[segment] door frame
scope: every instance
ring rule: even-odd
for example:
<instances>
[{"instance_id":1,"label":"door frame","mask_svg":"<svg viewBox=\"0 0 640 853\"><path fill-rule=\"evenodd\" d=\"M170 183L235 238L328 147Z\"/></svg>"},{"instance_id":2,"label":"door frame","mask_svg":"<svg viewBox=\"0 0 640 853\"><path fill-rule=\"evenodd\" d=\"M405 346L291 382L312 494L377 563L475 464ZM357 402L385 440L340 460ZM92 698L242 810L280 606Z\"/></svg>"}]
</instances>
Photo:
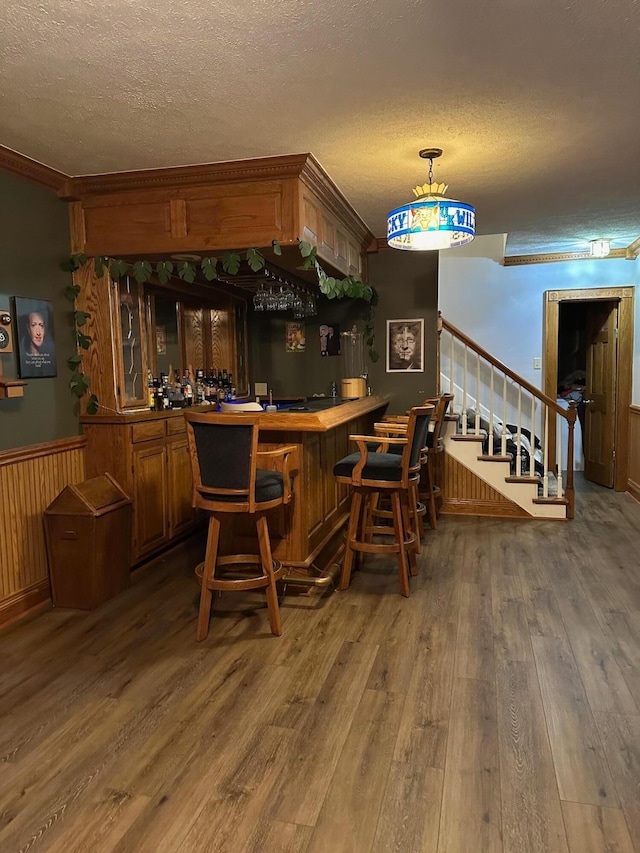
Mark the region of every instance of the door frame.
<instances>
[{"instance_id":1,"label":"door frame","mask_svg":"<svg viewBox=\"0 0 640 853\"><path fill-rule=\"evenodd\" d=\"M616 453L614 469L614 490L624 492L627 488L629 461L629 414L632 396L632 383L635 285L628 286L544 291L543 343L543 373L544 393L555 400L557 396L558 361L559 308L561 302L576 301L618 301L618 353L616 369L616 376L614 444Z\"/></svg>"}]
</instances>

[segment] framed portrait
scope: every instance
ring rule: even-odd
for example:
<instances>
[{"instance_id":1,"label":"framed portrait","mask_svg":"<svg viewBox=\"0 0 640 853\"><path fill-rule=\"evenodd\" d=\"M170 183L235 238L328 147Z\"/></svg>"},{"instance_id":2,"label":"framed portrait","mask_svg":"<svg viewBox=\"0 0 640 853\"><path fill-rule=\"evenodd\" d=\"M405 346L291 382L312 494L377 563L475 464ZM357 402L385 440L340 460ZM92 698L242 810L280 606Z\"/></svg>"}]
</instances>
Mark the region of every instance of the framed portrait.
<instances>
[{"instance_id":1,"label":"framed portrait","mask_svg":"<svg viewBox=\"0 0 640 853\"><path fill-rule=\"evenodd\" d=\"M49 301L19 297L14 297L14 310L16 322L16 337L18 344L18 361L20 378L55 377L57 373L52 305Z\"/></svg>"},{"instance_id":2,"label":"framed portrait","mask_svg":"<svg viewBox=\"0 0 640 853\"><path fill-rule=\"evenodd\" d=\"M286 352L304 352L306 339L305 332L305 323L298 323L292 322L286 324Z\"/></svg>"},{"instance_id":3,"label":"framed portrait","mask_svg":"<svg viewBox=\"0 0 640 853\"><path fill-rule=\"evenodd\" d=\"M321 324L319 328L320 342L320 352L321 356L336 356L341 354L340 337L340 329L339 324L335 323L329 324Z\"/></svg>"},{"instance_id":4,"label":"framed portrait","mask_svg":"<svg viewBox=\"0 0 640 853\"><path fill-rule=\"evenodd\" d=\"M387 320L386 365L386 372L424 372L424 318L411 319Z\"/></svg>"}]
</instances>

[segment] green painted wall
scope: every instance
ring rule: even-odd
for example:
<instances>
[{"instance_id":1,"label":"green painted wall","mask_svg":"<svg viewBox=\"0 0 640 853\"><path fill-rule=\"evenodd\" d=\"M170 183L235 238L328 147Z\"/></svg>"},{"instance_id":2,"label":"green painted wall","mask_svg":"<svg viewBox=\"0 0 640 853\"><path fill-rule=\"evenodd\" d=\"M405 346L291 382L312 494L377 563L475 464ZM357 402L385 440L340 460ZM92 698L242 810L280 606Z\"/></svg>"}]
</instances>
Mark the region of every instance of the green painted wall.
<instances>
[{"instance_id":1,"label":"green painted wall","mask_svg":"<svg viewBox=\"0 0 640 853\"><path fill-rule=\"evenodd\" d=\"M374 392L393 395L389 411L402 412L436 391L437 301L438 253L414 253L386 250L369 256L369 281L379 292L379 303L375 310L375 347L381 358L374 364L368 358L369 382ZM286 314L255 313L250 307L248 318L249 346L249 373L253 389L253 382L267 382L276 395L296 395L329 394L331 381L339 382L343 375L342 357L321 357L319 330L321 324L338 324L342 332L348 330L354 322L363 330L368 307L364 303L351 300L332 301L318 298L318 316L305 319L306 347L304 353L287 353L285 343L287 322L292 322L291 316ZM423 318L425 322L424 373L386 373L386 320Z\"/></svg>"},{"instance_id":2,"label":"green painted wall","mask_svg":"<svg viewBox=\"0 0 640 853\"><path fill-rule=\"evenodd\" d=\"M70 274L60 271L60 262L69 254L68 205L58 199L53 191L41 188L27 181L0 173L0 307L9 307L11 295L47 300L52 303L57 357L57 376L53 378L36 378L28 380L23 397L0 400L0 450L15 448L79 434L78 409L68 387L70 373L65 362L75 352L71 304L63 296L63 290L70 282ZM0 356L5 377L17 377L17 354ZM14 343L17 336L14 324Z\"/></svg>"}]
</instances>

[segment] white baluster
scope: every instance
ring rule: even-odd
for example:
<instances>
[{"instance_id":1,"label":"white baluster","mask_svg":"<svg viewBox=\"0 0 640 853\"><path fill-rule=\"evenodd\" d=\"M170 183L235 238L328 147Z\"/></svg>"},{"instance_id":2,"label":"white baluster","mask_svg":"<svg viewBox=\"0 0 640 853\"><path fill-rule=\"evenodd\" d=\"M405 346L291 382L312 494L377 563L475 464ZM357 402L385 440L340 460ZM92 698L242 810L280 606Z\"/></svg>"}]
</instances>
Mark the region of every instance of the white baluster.
<instances>
[{"instance_id":1,"label":"white baluster","mask_svg":"<svg viewBox=\"0 0 640 853\"><path fill-rule=\"evenodd\" d=\"M480 435L480 355L476 353L476 403L475 407L476 411L475 420L475 434Z\"/></svg>"},{"instance_id":2,"label":"white baluster","mask_svg":"<svg viewBox=\"0 0 640 853\"><path fill-rule=\"evenodd\" d=\"M462 434L467 436L467 359L468 349L466 343L464 346L463 375L463 388L462 411Z\"/></svg>"},{"instance_id":3,"label":"white baluster","mask_svg":"<svg viewBox=\"0 0 640 853\"><path fill-rule=\"evenodd\" d=\"M450 368L449 391L450 394L454 394L454 345L455 343L453 334L451 332L450 337L451 342L450 355Z\"/></svg>"},{"instance_id":4,"label":"white baluster","mask_svg":"<svg viewBox=\"0 0 640 853\"><path fill-rule=\"evenodd\" d=\"M535 476L535 448L536 430L535 421L536 399L532 394L531 401L530 440L531 446L531 450L529 470L529 476L531 477Z\"/></svg>"},{"instance_id":5,"label":"white baluster","mask_svg":"<svg viewBox=\"0 0 640 853\"><path fill-rule=\"evenodd\" d=\"M507 378L506 374L503 374L503 402L502 425L501 452L502 457L506 455L506 428L507 406Z\"/></svg>"},{"instance_id":6,"label":"white baluster","mask_svg":"<svg viewBox=\"0 0 640 853\"><path fill-rule=\"evenodd\" d=\"M559 436L557 443L557 496L562 498L563 490L563 481L562 458L562 425L563 417L556 412L556 421L559 427L556 431Z\"/></svg>"},{"instance_id":7,"label":"white baluster","mask_svg":"<svg viewBox=\"0 0 640 853\"><path fill-rule=\"evenodd\" d=\"M490 390L489 413L489 431L488 452L490 456L494 455L494 436L493 432L494 416L494 367L492 363L490 366Z\"/></svg>"},{"instance_id":8,"label":"white baluster","mask_svg":"<svg viewBox=\"0 0 640 853\"><path fill-rule=\"evenodd\" d=\"M548 498L548 471L549 467L548 450L548 426L549 414L547 404L543 404L542 408L543 426L543 497Z\"/></svg>"},{"instance_id":9,"label":"white baluster","mask_svg":"<svg viewBox=\"0 0 640 853\"><path fill-rule=\"evenodd\" d=\"M521 466L522 455L521 451L522 433L521 429L522 427L521 423L522 419L522 387L518 385L518 401L517 424L517 443L516 464L516 476L520 477L522 473Z\"/></svg>"}]
</instances>

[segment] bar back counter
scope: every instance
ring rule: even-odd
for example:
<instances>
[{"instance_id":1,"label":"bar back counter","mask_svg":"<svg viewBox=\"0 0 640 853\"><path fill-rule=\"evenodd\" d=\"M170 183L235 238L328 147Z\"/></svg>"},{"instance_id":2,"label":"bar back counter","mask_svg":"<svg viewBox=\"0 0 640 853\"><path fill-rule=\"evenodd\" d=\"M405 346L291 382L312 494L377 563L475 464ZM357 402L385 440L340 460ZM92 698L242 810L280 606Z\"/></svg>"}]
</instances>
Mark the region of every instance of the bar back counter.
<instances>
[{"instance_id":1,"label":"bar back counter","mask_svg":"<svg viewBox=\"0 0 640 853\"><path fill-rule=\"evenodd\" d=\"M373 395L352 401L329 398L311 399L260 417L260 449L271 449L284 444L296 446L296 453L291 468L295 471L294 496L291 505L274 510L269 522L274 556L283 562L293 577L320 578L321 585L328 569L340 556L343 547L342 529L349 512L349 490L336 484L332 474L334 463L354 449L348 439L352 433L371 434L373 423L383 415L389 401L389 396ZM82 427L87 440L87 477L109 472L133 499L132 566L140 563L196 527L200 520L192 507L192 482L183 410L136 412L82 417ZM246 537L256 536L252 524L238 517L223 530L221 548L229 553L246 550ZM206 412L208 407L196 407Z\"/></svg>"}]
</instances>

